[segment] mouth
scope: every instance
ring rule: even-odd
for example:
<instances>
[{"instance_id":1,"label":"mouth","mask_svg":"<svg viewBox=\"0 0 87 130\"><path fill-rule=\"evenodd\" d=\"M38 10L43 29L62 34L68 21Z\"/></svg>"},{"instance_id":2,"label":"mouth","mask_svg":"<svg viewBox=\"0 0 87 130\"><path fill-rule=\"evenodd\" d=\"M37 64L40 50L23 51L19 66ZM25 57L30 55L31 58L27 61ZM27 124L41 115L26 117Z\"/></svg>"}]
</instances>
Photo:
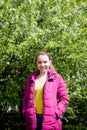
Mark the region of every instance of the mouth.
<instances>
[{"instance_id":1,"label":"mouth","mask_svg":"<svg viewBox=\"0 0 87 130\"><path fill-rule=\"evenodd\" d=\"M41 68L42 71L43 69L43 71L47 69L43 68Z\"/></svg>"},{"instance_id":2,"label":"mouth","mask_svg":"<svg viewBox=\"0 0 87 130\"><path fill-rule=\"evenodd\" d=\"M42 66L41 70L44 71L47 69L43 67Z\"/></svg>"}]
</instances>

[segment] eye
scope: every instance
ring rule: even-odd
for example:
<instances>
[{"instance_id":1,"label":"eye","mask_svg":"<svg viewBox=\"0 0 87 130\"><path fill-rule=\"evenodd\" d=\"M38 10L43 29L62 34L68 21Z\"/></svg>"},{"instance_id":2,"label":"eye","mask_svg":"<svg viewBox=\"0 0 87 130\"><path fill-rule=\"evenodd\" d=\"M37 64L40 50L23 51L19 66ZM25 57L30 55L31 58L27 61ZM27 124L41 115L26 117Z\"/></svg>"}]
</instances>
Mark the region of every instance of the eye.
<instances>
[{"instance_id":1,"label":"eye","mask_svg":"<svg viewBox=\"0 0 87 130\"><path fill-rule=\"evenodd\" d=\"M38 64L41 64L43 62L39 61L38 60Z\"/></svg>"},{"instance_id":2,"label":"eye","mask_svg":"<svg viewBox=\"0 0 87 130\"><path fill-rule=\"evenodd\" d=\"M44 61L44 63L47 63L47 61Z\"/></svg>"}]
</instances>

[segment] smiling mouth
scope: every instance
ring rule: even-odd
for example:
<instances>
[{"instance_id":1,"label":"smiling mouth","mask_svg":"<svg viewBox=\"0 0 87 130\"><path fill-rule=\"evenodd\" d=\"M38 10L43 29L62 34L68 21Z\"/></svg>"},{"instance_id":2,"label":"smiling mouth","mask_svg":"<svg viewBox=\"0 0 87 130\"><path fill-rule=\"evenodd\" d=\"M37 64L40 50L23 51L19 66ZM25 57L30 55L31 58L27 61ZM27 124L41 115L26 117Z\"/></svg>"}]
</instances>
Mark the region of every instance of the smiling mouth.
<instances>
[{"instance_id":1,"label":"smiling mouth","mask_svg":"<svg viewBox=\"0 0 87 130\"><path fill-rule=\"evenodd\" d=\"M41 68L41 70L46 70L46 68Z\"/></svg>"},{"instance_id":2,"label":"smiling mouth","mask_svg":"<svg viewBox=\"0 0 87 130\"><path fill-rule=\"evenodd\" d=\"M45 70L45 68L41 68L41 70Z\"/></svg>"}]
</instances>

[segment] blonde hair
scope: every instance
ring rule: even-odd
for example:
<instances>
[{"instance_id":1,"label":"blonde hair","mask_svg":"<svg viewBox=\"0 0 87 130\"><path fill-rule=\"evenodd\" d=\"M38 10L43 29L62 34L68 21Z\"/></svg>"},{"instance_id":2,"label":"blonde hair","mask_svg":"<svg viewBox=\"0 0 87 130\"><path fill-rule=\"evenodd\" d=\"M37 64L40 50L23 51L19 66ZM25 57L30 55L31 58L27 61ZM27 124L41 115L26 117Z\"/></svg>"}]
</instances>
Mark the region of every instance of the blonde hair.
<instances>
[{"instance_id":1,"label":"blonde hair","mask_svg":"<svg viewBox=\"0 0 87 130\"><path fill-rule=\"evenodd\" d=\"M36 56L36 60L37 62L37 58L41 55L46 55L49 59L51 62L51 64L49 68L52 69L56 70L55 69L55 68L52 62L52 58L50 54L47 52L43 51L39 51Z\"/></svg>"}]
</instances>

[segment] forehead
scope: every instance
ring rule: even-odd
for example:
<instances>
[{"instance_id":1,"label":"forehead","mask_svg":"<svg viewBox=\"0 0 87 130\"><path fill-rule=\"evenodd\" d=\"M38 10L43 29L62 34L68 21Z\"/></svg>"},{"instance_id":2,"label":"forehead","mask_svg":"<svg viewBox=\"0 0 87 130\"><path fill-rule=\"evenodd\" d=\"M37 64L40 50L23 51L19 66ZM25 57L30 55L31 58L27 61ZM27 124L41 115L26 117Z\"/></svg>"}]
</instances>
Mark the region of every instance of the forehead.
<instances>
[{"instance_id":1,"label":"forehead","mask_svg":"<svg viewBox=\"0 0 87 130\"><path fill-rule=\"evenodd\" d=\"M46 55L39 55L37 58L37 60L49 60L49 57Z\"/></svg>"}]
</instances>

